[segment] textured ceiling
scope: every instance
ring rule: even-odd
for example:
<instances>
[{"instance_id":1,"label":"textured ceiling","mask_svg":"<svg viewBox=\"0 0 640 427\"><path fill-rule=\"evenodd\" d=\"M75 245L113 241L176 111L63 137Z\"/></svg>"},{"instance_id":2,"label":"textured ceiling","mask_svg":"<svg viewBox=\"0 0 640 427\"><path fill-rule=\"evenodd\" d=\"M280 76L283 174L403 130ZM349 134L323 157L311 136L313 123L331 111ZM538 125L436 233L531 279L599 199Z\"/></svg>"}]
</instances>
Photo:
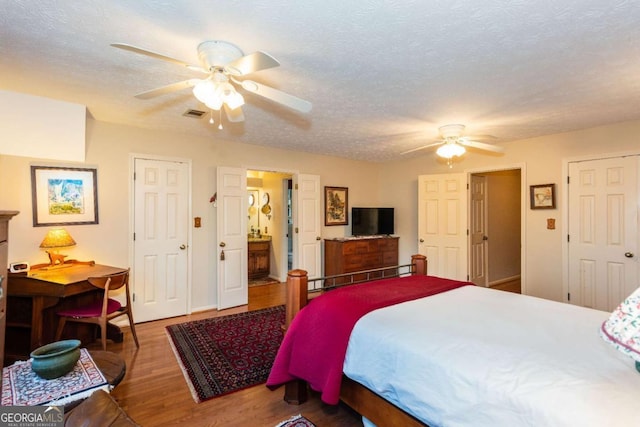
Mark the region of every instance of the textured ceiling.
<instances>
[{"instance_id":1,"label":"textured ceiling","mask_svg":"<svg viewBox=\"0 0 640 427\"><path fill-rule=\"evenodd\" d=\"M316 1L254 0L221 1L171 0L62 0L24 1L0 0L0 88L84 104L96 120L203 135L216 140L229 140L371 161L385 161L433 153L427 150L401 155L405 151L429 143L438 137L437 127L453 122L467 125L467 134L493 135L492 144L640 118L640 8L633 0L415 0L330 0ZM129 43L197 65L196 45L205 40L231 41L247 53L262 50L277 58L282 66L252 74L250 78L313 102L313 110L307 114L297 113L251 94L245 94L245 123L227 124L222 132L204 120L181 116L188 109L205 109L187 89L149 100L134 99L134 94L198 75L176 65L111 47L110 43Z\"/></svg>"}]
</instances>

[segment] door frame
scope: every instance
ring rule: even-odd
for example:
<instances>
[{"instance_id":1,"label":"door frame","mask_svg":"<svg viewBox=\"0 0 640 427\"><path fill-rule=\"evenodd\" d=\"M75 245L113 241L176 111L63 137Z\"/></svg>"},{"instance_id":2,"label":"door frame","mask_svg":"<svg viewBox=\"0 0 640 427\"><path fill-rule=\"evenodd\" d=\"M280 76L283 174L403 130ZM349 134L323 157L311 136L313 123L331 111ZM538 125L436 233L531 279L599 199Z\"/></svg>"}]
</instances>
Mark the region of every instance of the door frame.
<instances>
[{"instance_id":1,"label":"door frame","mask_svg":"<svg viewBox=\"0 0 640 427\"><path fill-rule=\"evenodd\" d=\"M521 288L521 294L526 294L527 285L526 276L526 255L525 250L526 246L526 219L527 211L526 207L528 194L527 187L526 163L515 163L515 164L499 166L488 168L466 169L467 177L467 182L470 183L471 175L478 174L518 169L520 172L520 199L521 210L520 217L521 259L520 266ZM468 263L467 271L471 271L471 264L472 260L471 253L471 236L470 233L467 237ZM470 191L467 191L468 203L469 210L471 206L471 196ZM470 213L469 211L468 224L470 228Z\"/></svg>"},{"instance_id":2,"label":"door frame","mask_svg":"<svg viewBox=\"0 0 640 427\"><path fill-rule=\"evenodd\" d=\"M135 259L135 250L133 237L135 230L135 195L134 184L135 159L142 159L158 161L175 162L183 163L187 164L188 185L187 192L187 219L192 218L192 160L186 158L162 156L139 153L129 153L128 189L129 195L129 214L128 235L130 236L128 240L128 260L131 271L130 278L135 277L134 265ZM192 227L187 227L187 281L187 287L186 291L187 305L186 309L187 314L191 314L192 310L192 243ZM136 287L135 280L130 285L133 293L135 293Z\"/></svg>"},{"instance_id":3,"label":"door frame","mask_svg":"<svg viewBox=\"0 0 640 427\"><path fill-rule=\"evenodd\" d=\"M609 152L564 158L562 160L562 175L560 192L561 196L562 216L562 224L561 229L563 238L562 239L562 302L569 303L568 295L569 293L569 243L566 238L569 234L569 201L567 184L567 180L569 176L569 163L584 161L600 160L609 158L631 156L640 156L640 150L631 150L620 152Z\"/></svg>"},{"instance_id":4,"label":"door frame","mask_svg":"<svg viewBox=\"0 0 640 427\"><path fill-rule=\"evenodd\" d=\"M242 165L243 168L248 171L255 171L269 173L287 174L290 175L290 179L292 179L301 173L297 170L279 168L260 166L254 166ZM285 281L288 273L287 265L288 266L286 254L287 254L286 248L288 243L285 241L281 248L284 247L283 252L285 256L284 257L280 256L281 260L278 270L281 272L279 276L279 280ZM295 219L296 213L295 206L292 204L292 214ZM294 260L296 256L296 249L295 244L292 249ZM282 276L284 273L284 280L282 280ZM286 218L284 220L286 223Z\"/></svg>"}]
</instances>

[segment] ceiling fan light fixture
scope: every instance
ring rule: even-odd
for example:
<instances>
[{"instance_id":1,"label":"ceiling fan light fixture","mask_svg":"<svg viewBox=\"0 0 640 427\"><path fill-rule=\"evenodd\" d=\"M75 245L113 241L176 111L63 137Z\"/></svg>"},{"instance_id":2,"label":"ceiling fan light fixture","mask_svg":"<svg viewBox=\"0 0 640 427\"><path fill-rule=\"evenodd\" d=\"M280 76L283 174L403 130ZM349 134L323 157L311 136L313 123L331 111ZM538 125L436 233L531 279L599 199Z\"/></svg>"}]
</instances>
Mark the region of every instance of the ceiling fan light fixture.
<instances>
[{"instance_id":1,"label":"ceiling fan light fixture","mask_svg":"<svg viewBox=\"0 0 640 427\"><path fill-rule=\"evenodd\" d=\"M243 96L234 90L233 91L226 95L225 94L224 100L225 104L232 110L233 110L244 105L244 100Z\"/></svg>"},{"instance_id":2,"label":"ceiling fan light fixture","mask_svg":"<svg viewBox=\"0 0 640 427\"><path fill-rule=\"evenodd\" d=\"M210 79L206 79L197 83L192 90L195 97L209 108L216 111L221 109L223 104L226 104L232 110L244 105L244 99L241 94L239 94L231 84L227 82L217 82Z\"/></svg>"},{"instance_id":3,"label":"ceiling fan light fixture","mask_svg":"<svg viewBox=\"0 0 640 427\"><path fill-rule=\"evenodd\" d=\"M450 159L455 156L459 156L463 155L466 151L463 146L453 142L449 143L449 142L442 145L436 150L436 154L441 157L448 159Z\"/></svg>"},{"instance_id":4,"label":"ceiling fan light fixture","mask_svg":"<svg viewBox=\"0 0 640 427\"><path fill-rule=\"evenodd\" d=\"M215 94L216 86L214 82L209 79L204 79L206 80L202 80L195 85L192 90L195 97L201 102L205 105L210 100L212 95Z\"/></svg>"}]
</instances>

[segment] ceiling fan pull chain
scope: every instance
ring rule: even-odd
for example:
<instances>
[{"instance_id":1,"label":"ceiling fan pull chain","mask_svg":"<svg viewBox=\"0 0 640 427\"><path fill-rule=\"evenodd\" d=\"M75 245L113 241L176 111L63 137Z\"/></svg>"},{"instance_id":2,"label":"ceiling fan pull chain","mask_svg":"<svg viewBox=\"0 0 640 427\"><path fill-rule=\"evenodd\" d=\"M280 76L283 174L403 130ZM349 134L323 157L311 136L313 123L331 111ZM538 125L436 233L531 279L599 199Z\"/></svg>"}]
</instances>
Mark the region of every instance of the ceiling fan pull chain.
<instances>
[{"instance_id":1,"label":"ceiling fan pull chain","mask_svg":"<svg viewBox=\"0 0 640 427\"><path fill-rule=\"evenodd\" d=\"M214 123L213 114L213 110L210 110L210 116L209 123L213 125Z\"/></svg>"},{"instance_id":2,"label":"ceiling fan pull chain","mask_svg":"<svg viewBox=\"0 0 640 427\"><path fill-rule=\"evenodd\" d=\"M218 129L221 130L223 129L222 122L222 107L219 111L219 124Z\"/></svg>"}]
</instances>

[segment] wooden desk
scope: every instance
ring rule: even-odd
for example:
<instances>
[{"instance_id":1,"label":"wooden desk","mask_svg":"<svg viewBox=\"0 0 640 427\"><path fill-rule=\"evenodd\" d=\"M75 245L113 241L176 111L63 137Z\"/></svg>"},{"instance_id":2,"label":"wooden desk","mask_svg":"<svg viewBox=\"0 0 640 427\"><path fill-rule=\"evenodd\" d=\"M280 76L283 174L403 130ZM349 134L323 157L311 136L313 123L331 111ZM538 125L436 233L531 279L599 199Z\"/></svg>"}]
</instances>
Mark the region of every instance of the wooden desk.
<instances>
[{"instance_id":1,"label":"wooden desk","mask_svg":"<svg viewBox=\"0 0 640 427\"><path fill-rule=\"evenodd\" d=\"M87 278L118 273L127 269L97 264L89 265L80 263L53 270L34 269L27 273L9 273L8 278L7 324L5 365L17 360L27 359L31 351L54 340L58 320L55 313L59 309L72 307L94 300L100 291L87 282ZM92 342L95 337L95 329L92 325L70 324L69 330L75 338L80 339L85 344ZM109 338L122 340L118 330L114 336L112 331ZM28 343L24 342L26 333L30 336Z\"/></svg>"}]
</instances>

